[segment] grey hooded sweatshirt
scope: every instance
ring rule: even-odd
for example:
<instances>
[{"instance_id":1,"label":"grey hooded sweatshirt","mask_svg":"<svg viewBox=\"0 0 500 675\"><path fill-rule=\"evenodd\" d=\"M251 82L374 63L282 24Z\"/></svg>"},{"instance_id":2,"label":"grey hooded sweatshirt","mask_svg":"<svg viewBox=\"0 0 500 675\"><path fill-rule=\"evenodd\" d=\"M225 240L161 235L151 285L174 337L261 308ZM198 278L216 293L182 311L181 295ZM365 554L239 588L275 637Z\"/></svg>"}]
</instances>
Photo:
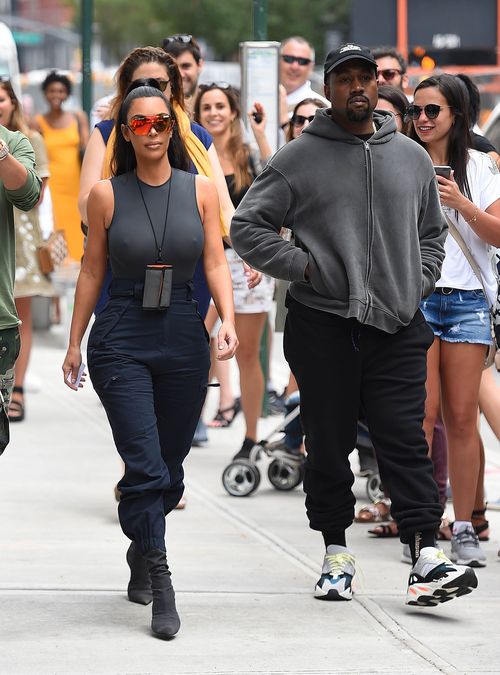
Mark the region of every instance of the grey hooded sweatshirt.
<instances>
[{"instance_id":1,"label":"grey hooded sweatshirt","mask_svg":"<svg viewBox=\"0 0 500 675\"><path fill-rule=\"evenodd\" d=\"M416 143L398 132L394 118L391 114L373 113L377 130L367 142L344 130L331 119L330 110L321 109L301 136L278 151L252 185L234 215L231 227L232 244L239 255L253 267L274 277L291 281L289 292L293 298L309 307L351 318L391 333L408 324L417 311L421 299L433 291L443 261L446 224L441 210L434 170L427 152ZM295 245L284 240L279 233L281 227L291 228L295 236ZM303 276L309 264L309 282Z\"/></svg>"}]
</instances>

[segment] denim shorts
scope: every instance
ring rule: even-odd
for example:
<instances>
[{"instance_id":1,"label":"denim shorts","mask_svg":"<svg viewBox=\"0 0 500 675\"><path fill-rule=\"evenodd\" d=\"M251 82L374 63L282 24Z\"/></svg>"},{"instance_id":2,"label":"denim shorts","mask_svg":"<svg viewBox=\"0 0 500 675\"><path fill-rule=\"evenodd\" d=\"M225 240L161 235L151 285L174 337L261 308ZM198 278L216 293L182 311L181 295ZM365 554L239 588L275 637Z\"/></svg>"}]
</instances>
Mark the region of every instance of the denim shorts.
<instances>
[{"instance_id":1,"label":"denim shorts","mask_svg":"<svg viewBox=\"0 0 500 675\"><path fill-rule=\"evenodd\" d=\"M470 290L444 289L444 292L437 290L427 298L422 301L420 307L427 321L434 333L440 340L448 342L475 343L487 345L491 344L490 312L483 290Z\"/></svg>"}]
</instances>

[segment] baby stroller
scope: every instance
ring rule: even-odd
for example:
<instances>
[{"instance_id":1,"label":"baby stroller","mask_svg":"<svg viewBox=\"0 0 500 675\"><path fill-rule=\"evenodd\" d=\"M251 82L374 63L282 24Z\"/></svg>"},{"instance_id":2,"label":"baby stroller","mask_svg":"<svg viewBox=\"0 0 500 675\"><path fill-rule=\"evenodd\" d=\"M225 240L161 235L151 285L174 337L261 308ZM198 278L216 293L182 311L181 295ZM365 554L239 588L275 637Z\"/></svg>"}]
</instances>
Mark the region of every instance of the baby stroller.
<instances>
[{"instance_id":1,"label":"baby stroller","mask_svg":"<svg viewBox=\"0 0 500 675\"><path fill-rule=\"evenodd\" d=\"M269 480L275 489L282 491L291 491L302 482L304 473L304 455L298 451L291 450L286 446L284 437L274 441L271 440L279 433L283 434L286 427L297 419L300 413L300 408L298 404L271 432L266 438L256 443L251 450L248 459L238 459L231 462L224 470L222 476L222 485L231 496L240 497L248 496L257 490L261 479L261 473L256 464L262 454L272 459L268 467L267 472Z\"/></svg>"},{"instance_id":2,"label":"baby stroller","mask_svg":"<svg viewBox=\"0 0 500 675\"><path fill-rule=\"evenodd\" d=\"M275 435L287 432L288 438L294 439L293 447L300 444L302 433L299 417L300 411L298 395L296 400L281 423L263 440L255 444L251 450L248 459L235 459L223 471L222 482L225 489L231 496L242 497L248 496L257 490L261 479L261 473L256 464L263 453L272 459L267 472L270 483L279 491L291 491L303 481L305 456L298 450L290 448L286 435L272 442ZM366 424L359 420L356 446L359 452L361 469L360 475L367 478L366 491L369 500L373 502L379 501L384 495L374 451Z\"/></svg>"},{"instance_id":3,"label":"baby stroller","mask_svg":"<svg viewBox=\"0 0 500 675\"><path fill-rule=\"evenodd\" d=\"M359 476L366 478L366 493L369 500L374 504L384 498L384 493L373 445L372 444L368 428L362 418L358 422L358 430L356 446L358 451L360 466Z\"/></svg>"}]
</instances>

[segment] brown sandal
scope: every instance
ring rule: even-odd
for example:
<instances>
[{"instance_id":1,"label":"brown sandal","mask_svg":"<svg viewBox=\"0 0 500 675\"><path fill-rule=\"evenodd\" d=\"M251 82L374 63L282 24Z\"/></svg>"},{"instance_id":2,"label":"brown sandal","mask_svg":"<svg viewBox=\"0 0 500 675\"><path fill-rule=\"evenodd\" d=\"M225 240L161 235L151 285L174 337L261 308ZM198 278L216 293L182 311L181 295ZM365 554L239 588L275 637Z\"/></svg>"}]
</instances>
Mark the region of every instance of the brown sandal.
<instances>
[{"instance_id":1,"label":"brown sandal","mask_svg":"<svg viewBox=\"0 0 500 675\"><path fill-rule=\"evenodd\" d=\"M361 508L356 516L355 515L354 521L358 523L377 523L386 521L390 516L390 500L384 499L372 504L371 504Z\"/></svg>"},{"instance_id":2,"label":"brown sandal","mask_svg":"<svg viewBox=\"0 0 500 675\"><path fill-rule=\"evenodd\" d=\"M452 524L445 513L442 517L440 526L437 535L437 540L444 541L450 541L452 536Z\"/></svg>"}]
</instances>

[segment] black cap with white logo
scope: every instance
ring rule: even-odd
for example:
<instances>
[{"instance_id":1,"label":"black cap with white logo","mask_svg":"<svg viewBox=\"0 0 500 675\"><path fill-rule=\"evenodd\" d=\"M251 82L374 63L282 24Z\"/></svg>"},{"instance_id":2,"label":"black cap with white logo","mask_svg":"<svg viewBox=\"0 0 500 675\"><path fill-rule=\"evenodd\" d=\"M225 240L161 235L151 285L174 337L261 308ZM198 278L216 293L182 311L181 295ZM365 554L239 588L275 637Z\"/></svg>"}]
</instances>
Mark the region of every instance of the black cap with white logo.
<instances>
[{"instance_id":1,"label":"black cap with white logo","mask_svg":"<svg viewBox=\"0 0 500 675\"><path fill-rule=\"evenodd\" d=\"M348 43L335 50L329 52L326 58L324 66L324 75L325 77L340 65L350 60L357 59L365 61L371 64L376 70L377 66L377 63L370 50L366 47L358 45L352 43Z\"/></svg>"}]
</instances>

